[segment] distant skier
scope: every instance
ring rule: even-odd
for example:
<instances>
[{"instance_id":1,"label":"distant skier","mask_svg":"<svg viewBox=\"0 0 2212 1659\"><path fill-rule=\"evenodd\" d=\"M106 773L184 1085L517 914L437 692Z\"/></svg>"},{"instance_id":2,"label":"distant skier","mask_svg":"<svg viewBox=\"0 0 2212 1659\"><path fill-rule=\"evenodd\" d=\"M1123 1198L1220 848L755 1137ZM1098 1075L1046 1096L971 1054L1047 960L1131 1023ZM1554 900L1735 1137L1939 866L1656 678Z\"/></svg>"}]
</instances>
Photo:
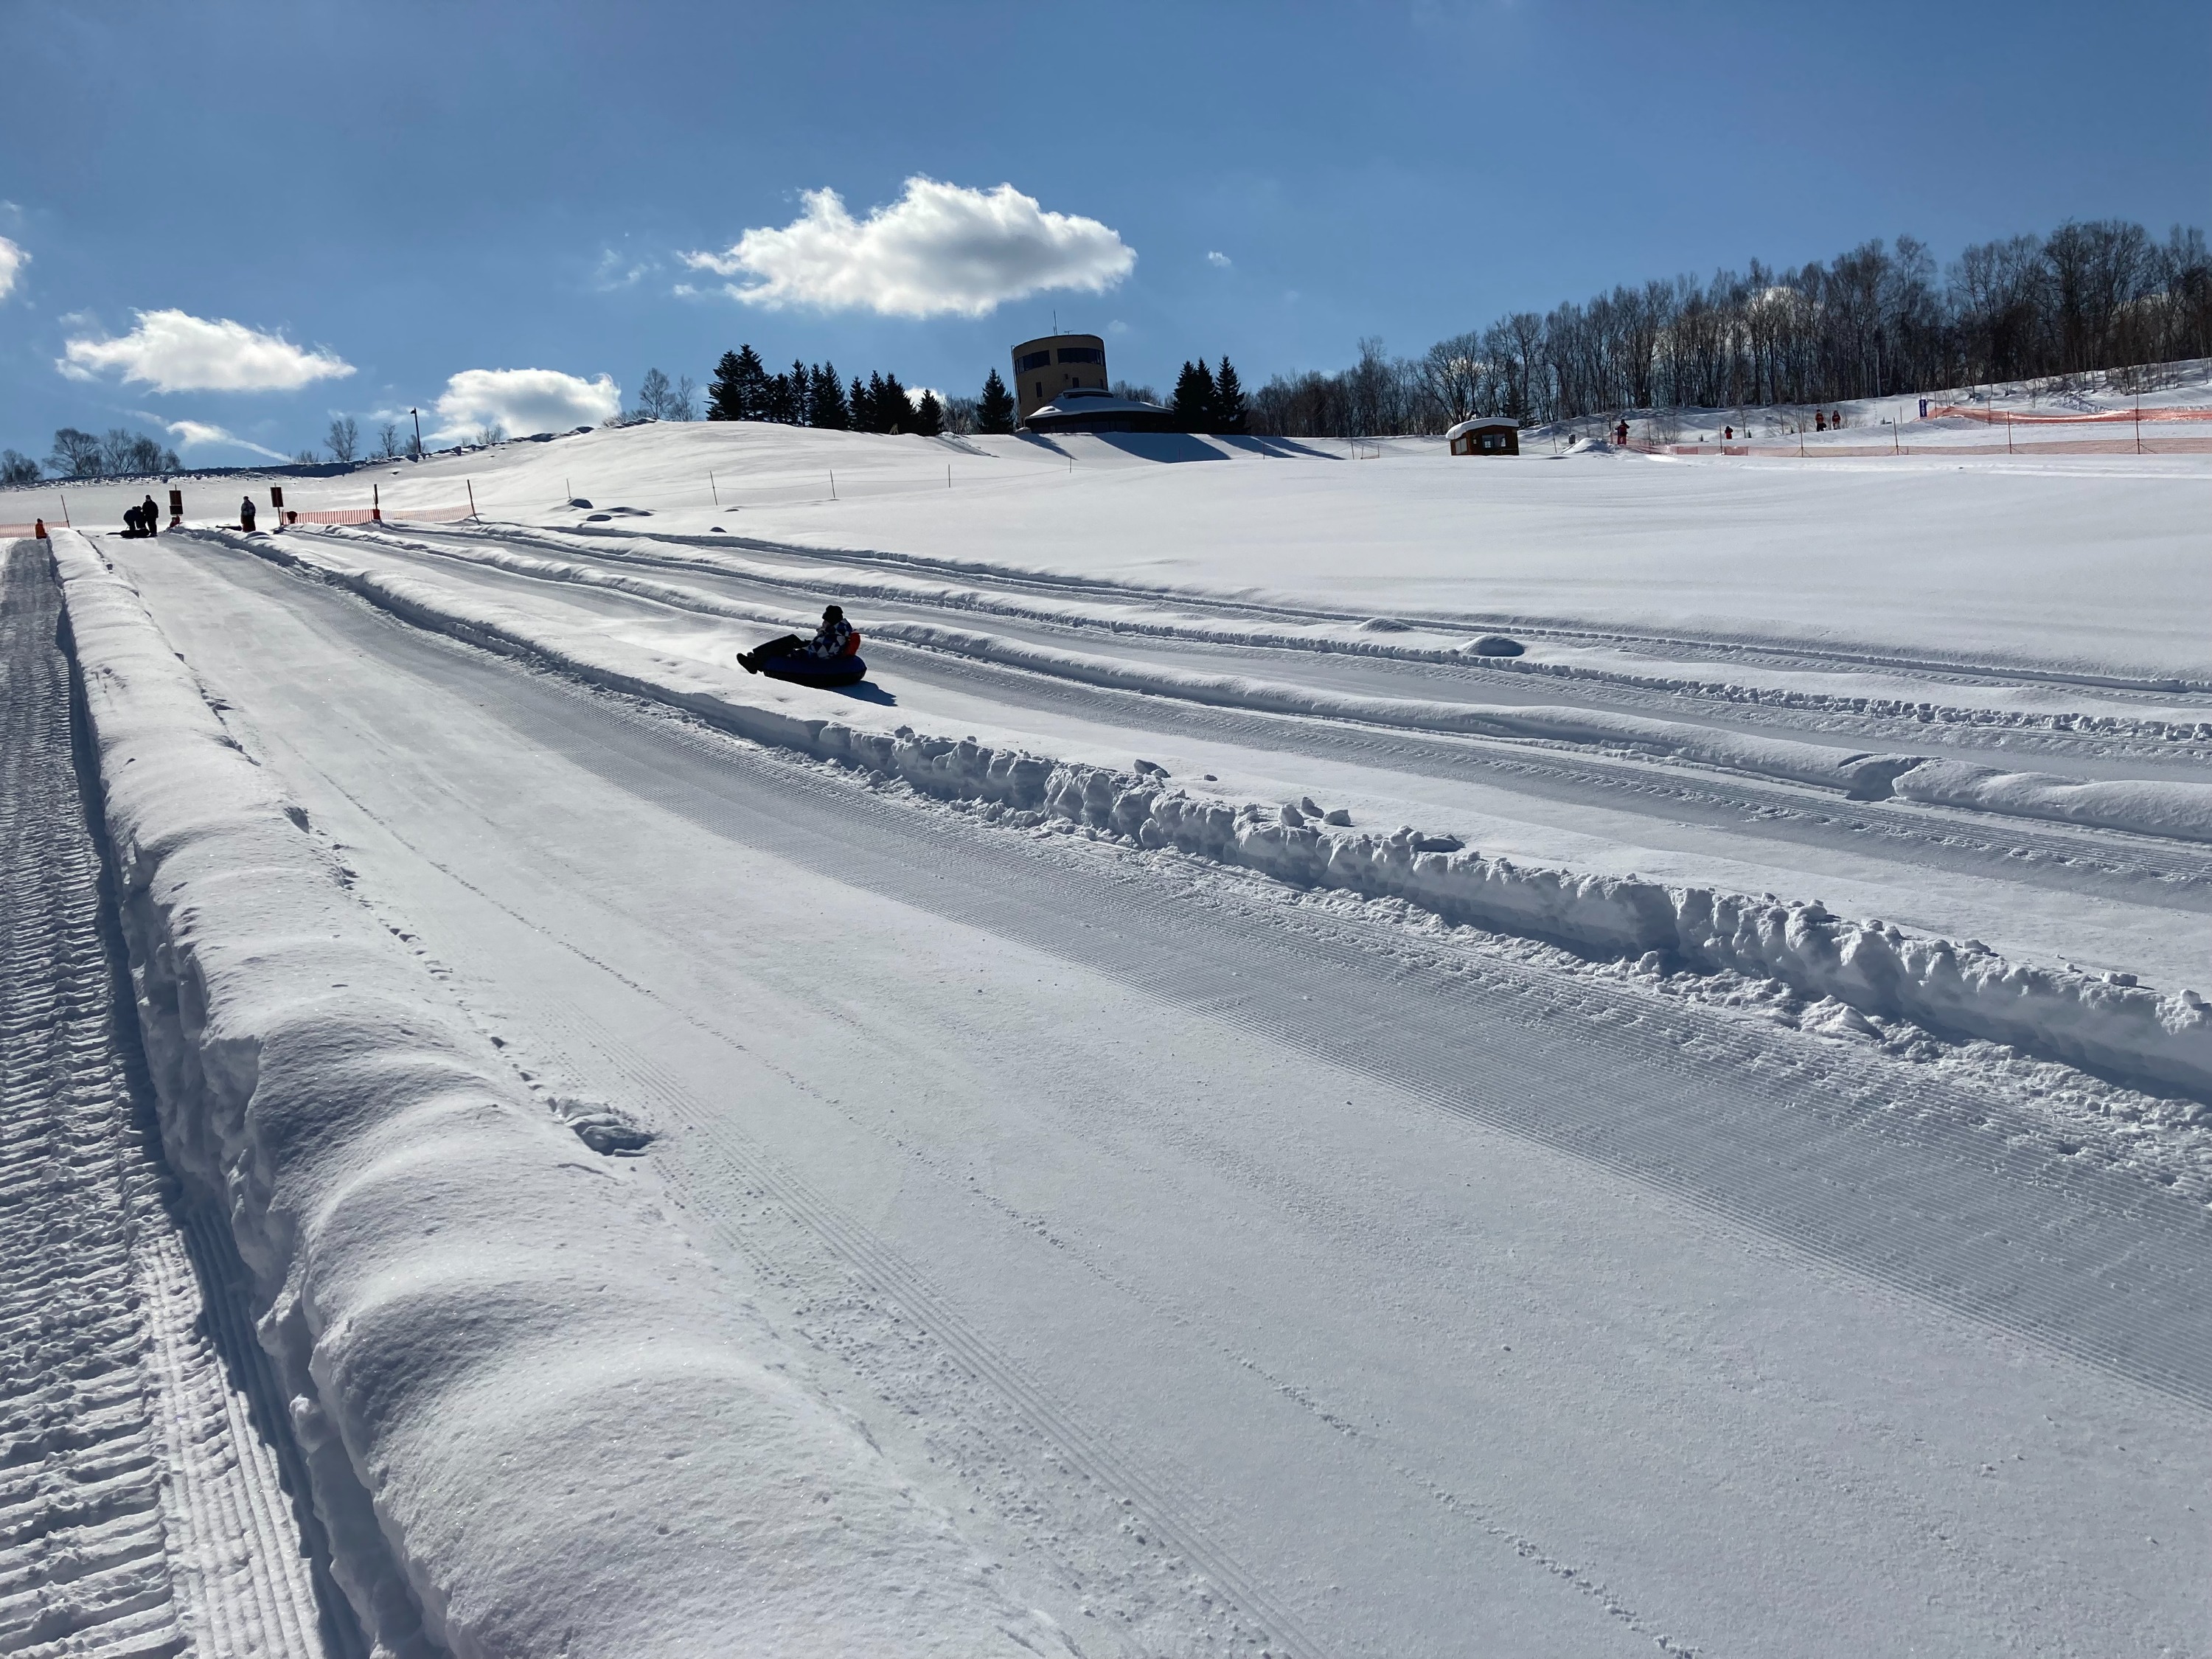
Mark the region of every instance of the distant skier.
<instances>
[{"instance_id":1,"label":"distant skier","mask_svg":"<svg viewBox=\"0 0 2212 1659\"><path fill-rule=\"evenodd\" d=\"M759 673L764 662L793 655L802 655L826 661L845 655L854 631L846 620L840 606L832 604L824 609L820 627L811 640L803 640L793 634L766 642L736 659L749 673Z\"/></svg>"},{"instance_id":2,"label":"distant skier","mask_svg":"<svg viewBox=\"0 0 2212 1659\"><path fill-rule=\"evenodd\" d=\"M158 506L149 493L141 503L140 512L142 525L146 535L151 537L159 534L160 526Z\"/></svg>"},{"instance_id":3,"label":"distant skier","mask_svg":"<svg viewBox=\"0 0 2212 1659\"><path fill-rule=\"evenodd\" d=\"M255 529L255 507L251 496L242 498L240 511L240 529L246 533L252 533Z\"/></svg>"},{"instance_id":4,"label":"distant skier","mask_svg":"<svg viewBox=\"0 0 2212 1659\"><path fill-rule=\"evenodd\" d=\"M1624 418L1618 422L1614 429L1615 444L1626 447L1629 438L1629 428Z\"/></svg>"}]
</instances>

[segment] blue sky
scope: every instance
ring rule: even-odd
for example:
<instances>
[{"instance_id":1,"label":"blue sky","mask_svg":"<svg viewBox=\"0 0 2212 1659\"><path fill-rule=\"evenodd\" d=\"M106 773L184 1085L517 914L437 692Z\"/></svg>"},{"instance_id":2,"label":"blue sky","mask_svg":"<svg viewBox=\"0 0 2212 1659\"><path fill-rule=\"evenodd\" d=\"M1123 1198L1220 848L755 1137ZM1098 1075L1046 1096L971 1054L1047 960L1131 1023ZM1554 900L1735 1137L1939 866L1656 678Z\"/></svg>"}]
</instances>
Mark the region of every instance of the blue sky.
<instances>
[{"instance_id":1,"label":"blue sky","mask_svg":"<svg viewBox=\"0 0 2212 1659\"><path fill-rule=\"evenodd\" d=\"M633 392L648 365L705 380L721 350L750 339L774 366L799 356L970 392L1013 342L1051 325L1105 332L1114 374L1165 387L1184 356L1231 355L1246 380L1349 362L1363 334L1406 353L1497 316L1654 276L1828 257L1869 237L1917 234L1946 259L1967 242L2098 216L2205 225L2212 212L2212 5L1540 4L1201 5L381 4L9 4L0 10L0 234L22 254L0 309L0 442L42 457L56 425L167 427L200 465L252 459L212 430L285 453L319 441L330 414L445 405L455 428L507 399L521 412ZM1014 239L969 270L956 258L994 225ZM905 193L916 175L957 188L934 204ZM453 376L548 370L543 384ZM974 314L1002 289L1059 281ZM842 228L805 192L842 198Z\"/></svg>"}]
</instances>

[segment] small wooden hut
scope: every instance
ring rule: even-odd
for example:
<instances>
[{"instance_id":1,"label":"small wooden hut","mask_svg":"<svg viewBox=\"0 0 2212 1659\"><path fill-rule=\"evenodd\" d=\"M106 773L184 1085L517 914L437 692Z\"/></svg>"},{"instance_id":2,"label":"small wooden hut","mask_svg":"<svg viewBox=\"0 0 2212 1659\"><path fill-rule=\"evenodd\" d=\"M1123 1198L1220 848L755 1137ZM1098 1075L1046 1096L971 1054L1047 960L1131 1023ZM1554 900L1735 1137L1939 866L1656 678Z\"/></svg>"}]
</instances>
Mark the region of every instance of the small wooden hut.
<instances>
[{"instance_id":1,"label":"small wooden hut","mask_svg":"<svg viewBox=\"0 0 2212 1659\"><path fill-rule=\"evenodd\" d=\"M1509 456L1519 454L1517 423L1508 416L1480 416L1451 426L1446 434L1452 455Z\"/></svg>"}]
</instances>

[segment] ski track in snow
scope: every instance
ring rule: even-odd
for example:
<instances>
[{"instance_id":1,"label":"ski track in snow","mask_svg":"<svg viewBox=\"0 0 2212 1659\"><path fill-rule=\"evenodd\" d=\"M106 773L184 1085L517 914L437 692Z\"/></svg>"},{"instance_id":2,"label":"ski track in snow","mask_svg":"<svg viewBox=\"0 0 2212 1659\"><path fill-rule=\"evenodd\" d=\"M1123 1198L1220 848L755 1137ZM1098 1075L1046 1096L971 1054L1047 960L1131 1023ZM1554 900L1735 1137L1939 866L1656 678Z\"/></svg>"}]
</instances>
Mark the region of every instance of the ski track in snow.
<instances>
[{"instance_id":1,"label":"ski track in snow","mask_svg":"<svg viewBox=\"0 0 2212 1659\"><path fill-rule=\"evenodd\" d=\"M55 635L62 611L43 547L19 542L9 555L0 605L0 915L6 930L0 994L0 1653L46 1656L354 1656L365 1651L342 1622L325 1622L290 1494L301 1489L267 1365L245 1322L222 1243L200 1215L183 1213L153 1148L126 1018L118 1021L113 965L101 932L99 854L80 799L72 750L69 670Z\"/></svg>"},{"instance_id":2,"label":"ski track in snow","mask_svg":"<svg viewBox=\"0 0 2212 1659\"><path fill-rule=\"evenodd\" d=\"M2034 1132L1905 1068L1875 1069L1865 1099L1825 1079L1802 1036L1752 1032L1560 971L1493 961L1447 987L1392 955L1386 934L1240 897L1234 880L1184 887L1154 858L1059 837L1028 838L853 783L390 623L340 596L254 565L220 562L162 584L235 584L246 605L300 611L368 665L336 673L330 696L359 700L284 715L325 730L401 728L413 707L475 708L519 739L517 753L558 758L732 845L765 845L793 864L1075 961L1147 995L1402 1091L1446 1121L1506 1130L1612 1170L1796 1250L2202 1407L2212 1402L2212 1352L2202 1339L2202 1209L2055 1162ZM1097 1493L1128 1497L1144 1524L1222 1589L1252 1624L1178 1620L1125 1589L1125 1615L1143 1629L1276 1641L1286 1651L1350 1650L1341 1628L1317 1620L1311 1585L1288 1600L1219 1536L1223 1517L1121 1434L1100 1427L965 1315L929 1273L730 1118L697 1107L699 1072L664 1035L650 1053L612 1006L626 994L657 1006L638 1032L676 1017L728 1064L748 1051L720 1022L686 1012L659 964L681 960L672 936L621 966L588 942L600 901L548 904L475 833L433 854L368 796L374 769L348 784L324 775L380 838L392 838L510 926L607 977L606 992L576 1006L517 983L472 910L437 929L442 951L488 952L473 968L528 1053L612 1073L681 1130L656 1163L708 1232L791 1285L795 1322L902 1412L936 1419L923 1440L953 1457L963 1480L999 1490L1000 1522L1042 1553L1089 1560L1101 1584L1133 1568L1097 1538ZM1350 1384L1315 1355L1255 1360L1224 1336L1220 1362L1245 1370L1329 1440L1373 1445L1358 1456L1564 1587L1640 1644L1697 1646L1632 1584L1543 1539L1522 1498L1483 1498L1381 1415L1340 1400ZM989 1197L995 1215L1094 1279L1144 1300L1163 1326L1210 1327L1188 1289L1130 1288L1128 1264L1008 1197ZM778 1210L865 1294L857 1308L803 1261L762 1209ZM918 1329L969 1382L950 1386L901 1348L902 1328ZM905 1155L916 1173L957 1191L961 1172L919 1147ZM240 711L246 727L274 731L278 707L258 698ZM1422 1218L1366 1217L1413 1248ZM1038 1442L1082 1481L1034 1473ZM1019 1432L996 1426L978 1391L1012 1414ZM322 767L289 745L272 760Z\"/></svg>"}]
</instances>

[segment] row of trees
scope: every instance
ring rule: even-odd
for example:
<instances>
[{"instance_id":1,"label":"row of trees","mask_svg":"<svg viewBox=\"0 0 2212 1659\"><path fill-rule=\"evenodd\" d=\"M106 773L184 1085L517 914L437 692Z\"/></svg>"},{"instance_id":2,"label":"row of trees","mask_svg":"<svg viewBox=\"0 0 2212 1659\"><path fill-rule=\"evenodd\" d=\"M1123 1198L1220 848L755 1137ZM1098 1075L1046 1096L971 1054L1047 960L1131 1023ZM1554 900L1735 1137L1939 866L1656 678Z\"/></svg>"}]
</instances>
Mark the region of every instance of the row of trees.
<instances>
[{"instance_id":1,"label":"row of trees","mask_svg":"<svg viewBox=\"0 0 2212 1659\"><path fill-rule=\"evenodd\" d=\"M1276 377L1251 398L1254 430L1301 437L1435 431L1474 415L1507 415L1531 423L1638 408L1817 404L1998 382L2117 371L2121 383L2148 386L2159 364L2212 356L2212 265L2202 230L2176 227L2162 244L2137 224L2118 220L2068 223L2047 237L2026 235L1970 246L1941 274L1926 246L1910 237L1870 241L1828 262L1775 270L1754 260L1747 270L1618 287L1586 302L1504 316L1487 327L1439 341L1419 358L1387 357L1379 339L1361 340L1358 363L1338 374Z\"/></svg>"},{"instance_id":2,"label":"row of trees","mask_svg":"<svg viewBox=\"0 0 2212 1659\"><path fill-rule=\"evenodd\" d=\"M1170 405L1184 431L1227 434L1243 434L1251 428L1251 412L1237 374L1227 356L1222 356L1218 372L1210 370L1204 359L1182 363Z\"/></svg>"},{"instance_id":3,"label":"row of trees","mask_svg":"<svg viewBox=\"0 0 2212 1659\"><path fill-rule=\"evenodd\" d=\"M55 432L52 452L43 464L11 448L0 452L0 486L21 486L36 483L46 473L66 479L166 475L183 470L176 452L147 435L116 427L100 435L68 426Z\"/></svg>"},{"instance_id":4,"label":"row of trees","mask_svg":"<svg viewBox=\"0 0 2212 1659\"><path fill-rule=\"evenodd\" d=\"M895 374L872 371L865 381L856 375L847 385L830 362L811 365L795 361L788 369L769 374L757 352L749 343L721 357L708 391L706 418L711 421L760 421L836 430L937 435L946 430L946 409L932 390L911 394Z\"/></svg>"}]
</instances>

